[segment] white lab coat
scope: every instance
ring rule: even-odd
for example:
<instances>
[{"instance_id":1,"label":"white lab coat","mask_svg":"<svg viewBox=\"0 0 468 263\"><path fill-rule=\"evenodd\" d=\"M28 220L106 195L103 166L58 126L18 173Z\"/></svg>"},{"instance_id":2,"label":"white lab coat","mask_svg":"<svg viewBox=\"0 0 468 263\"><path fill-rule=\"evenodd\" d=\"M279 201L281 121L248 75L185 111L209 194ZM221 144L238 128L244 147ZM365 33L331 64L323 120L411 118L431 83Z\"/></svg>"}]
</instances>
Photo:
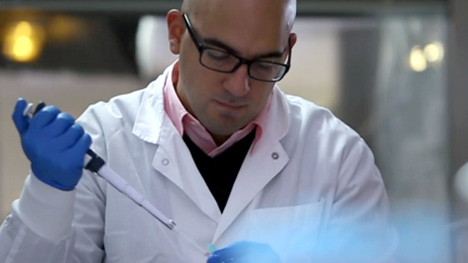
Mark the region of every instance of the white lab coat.
<instances>
[{"instance_id":1,"label":"white lab coat","mask_svg":"<svg viewBox=\"0 0 468 263\"><path fill-rule=\"evenodd\" d=\"M169 67L159 78L145 89L114 98L109 103L99 103L88 108L78 120L93 139L92 149L105 159L108 165L148 198L153 205L176 222L179 229L203 248L212 243L220 248L242 239L268 243L281 254L283 261L289 263L310 262L314 259L326 257L334 262L366 262L376 262L392 253L398 238L389 220L389 206L382 179L370 151L361 137L326 110L300 98L283 94L278 87L274 87L271 107L268 113L270 121L253 152L249 151L240 170L223 215L198 170L189 151L164 110L162 88L173 67ZM76 196L62 197L75 203L75 208L64 215L35 214L36 220L27 219L31 207L40 207L41 211L56 211L55 206L34 204L32 185L48 188L32 176L28 178L20 201L13 202L12 213L4 223L0 232L0 262L25 262L140 263L203 263L207 258L190 244L169 230L140 207L95 175L85 172L76 190ZM34 226L37 220L56 223L47 227ZM57 227L62 230L51 234Z\"/></svg>"}]
</instances>

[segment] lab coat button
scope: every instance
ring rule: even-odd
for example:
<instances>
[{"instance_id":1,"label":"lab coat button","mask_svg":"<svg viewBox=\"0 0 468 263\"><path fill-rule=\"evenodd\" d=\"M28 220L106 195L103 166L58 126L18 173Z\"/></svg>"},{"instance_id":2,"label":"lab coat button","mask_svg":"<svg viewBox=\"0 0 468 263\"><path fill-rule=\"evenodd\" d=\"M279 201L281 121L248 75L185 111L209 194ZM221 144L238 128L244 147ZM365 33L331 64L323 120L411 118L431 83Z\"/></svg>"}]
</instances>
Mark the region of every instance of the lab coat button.
<instances>
[{"instance_id":1,"label":"lab coat button","mask_svg":"<svg viewBox=\"0 0 468 263\"><path fill-rule=\"evenodd\" d=\"M279 154L275 152L273 154L272 152L272 157L275 161L276 160L279 158Z\"/></svg>"},{"instance_id":2,"label":"lab coat button","mask_svg":"<svg viewBox=\"0 0 468 263\"><path fill-rule=\"evenodd\" d=\"M169 164L169 160L167 159L163 159L162 162L162 164L166 166L167 165Z\"/></svg>"}]
</instances>

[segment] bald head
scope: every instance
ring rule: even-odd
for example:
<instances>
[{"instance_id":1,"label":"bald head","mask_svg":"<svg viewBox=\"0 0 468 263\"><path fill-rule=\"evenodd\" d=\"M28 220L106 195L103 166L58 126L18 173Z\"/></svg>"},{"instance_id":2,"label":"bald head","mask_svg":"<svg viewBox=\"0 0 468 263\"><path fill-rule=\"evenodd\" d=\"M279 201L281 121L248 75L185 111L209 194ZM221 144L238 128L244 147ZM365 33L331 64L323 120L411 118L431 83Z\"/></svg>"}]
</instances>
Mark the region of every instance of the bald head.
<instances>
[{"instance_id":1,"label":"bald head","mask_svg":"<svg viewBox=\"0 0 468 263\"><path fill-rule=\"evenodd\" d=\"M234 12L236 12L231 8L236 7L240 12L253 11L253 13L270 12L275 9L276 17L282 21L288 32L291 32L296 16L296 0L183 0L181 11L190 14L194 17L201 15L204 16L218 12L222 12L222 9Z\"/></svg>"},{"instance_id":2,"label":"bald head","mask_svg":"<svg viewBox=\"0 0 468 263\"><path fill-rule=\"evenodd\" d=\"M244 127L256 117L267 102L275 83L252 78L252 72L264 71L266 67L262 63L283 64L289 63L291 51L297 39L296 34L291 33L296 13L296 0L184 0L181 10L170 10L167 16L170 46L173 53L179 55L179 71L176 90L181 101L188 111L198 119L210 133L219 145L235 132ZM242 64L237 65L233 72L220 72L219 67L229 66L237 57ZM263 65L251 72L253 63L245 60L258 62ZM206 66L207 61L211 63L210 67Z\"/></svg>"}]
</instances>

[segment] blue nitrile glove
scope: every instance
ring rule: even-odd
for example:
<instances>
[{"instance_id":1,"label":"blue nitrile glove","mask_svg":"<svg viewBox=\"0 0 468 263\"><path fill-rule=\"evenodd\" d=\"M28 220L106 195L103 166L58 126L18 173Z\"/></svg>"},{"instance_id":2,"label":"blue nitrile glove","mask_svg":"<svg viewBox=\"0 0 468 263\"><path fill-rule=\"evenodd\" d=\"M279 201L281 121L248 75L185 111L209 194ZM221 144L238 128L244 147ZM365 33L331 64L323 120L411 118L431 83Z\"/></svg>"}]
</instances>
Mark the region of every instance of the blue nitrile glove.
<instances>
[{"instance_id":1,"label":"blue nitrile glove","mask_svg":"<svg viewBox=\"0 0 468 263\"><path fill-rule=\"evenodd\" d=\"M76 124L74 118L69 114L65 113L61 113L59 109L53 106L46 106L41 110L32 118L29 116L23 116L23 112L27 105L27 101L21 98L17 102L12 117L21 138L22 147L24 152L31 163L31 169L33 173L38 179L47 184L58 189L67 191L74 189L81 177L84 164L84 157L91 144L91 138L80 125Z\"/></svg>"},{"instance_id":2,"label":"blue nitrile glove","mask_svg":"<svg viewBox=\"0 0 468 263\"><path fill-rule=\"evenodd\" d=\"M247 241L241 241L232 244L224 248L217 250L208 258L207 263L280 263L280 258L278 254L267 244L260 243Z\"/></svg>"}]
</instances>

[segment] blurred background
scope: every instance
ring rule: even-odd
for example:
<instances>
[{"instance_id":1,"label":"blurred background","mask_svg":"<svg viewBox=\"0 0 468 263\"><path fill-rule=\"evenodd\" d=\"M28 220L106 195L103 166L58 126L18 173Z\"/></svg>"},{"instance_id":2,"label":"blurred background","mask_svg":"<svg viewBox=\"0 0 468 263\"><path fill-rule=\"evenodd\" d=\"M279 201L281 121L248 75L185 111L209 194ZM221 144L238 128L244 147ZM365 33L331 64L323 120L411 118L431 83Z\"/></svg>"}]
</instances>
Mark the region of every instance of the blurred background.
<instances>
[{"instance_id":1,"label":"blurred background","mask_svg":"<svg viewBox=\"0 0 468 263\"><path fill-rule=\"evenodd\" d=\"M330 108L335 114L360 133L373 150L386 185L393 211L393 217L401 238L398 256L402 262L434 263L455 262L468 262L468 166L462 167L468 160L468 121L466 116L468 106L468 0L298 0L298 18L293 30L298 34L298 42L293 51L291 72L278 84L286 92L302 96L320 105ZM0 220L9 213L11 202L19 197L24 180L29 170L29 164L22 152L18 136L10 117L17 98L23 97L32 102L44 101L55 105L77 117L89 104L144 87L175 59L168 49L165 15L170 8L180 8L181 0L0 0Z\"/></svg>"}]
</instances>

